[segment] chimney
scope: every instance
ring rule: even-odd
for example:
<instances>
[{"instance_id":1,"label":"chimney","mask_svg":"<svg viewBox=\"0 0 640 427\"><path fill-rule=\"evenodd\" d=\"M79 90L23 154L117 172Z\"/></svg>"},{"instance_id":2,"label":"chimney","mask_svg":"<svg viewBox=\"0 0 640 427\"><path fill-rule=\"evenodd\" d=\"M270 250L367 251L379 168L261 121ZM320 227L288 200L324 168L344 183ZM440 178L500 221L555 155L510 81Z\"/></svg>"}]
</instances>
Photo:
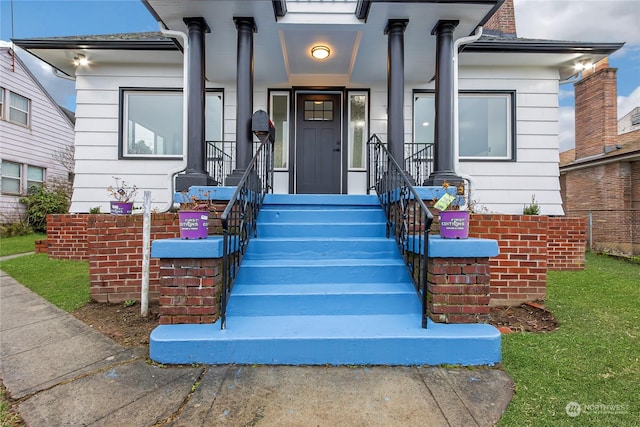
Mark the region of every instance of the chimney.
<instances>
[{"instance_id":1,"label":"chimney","mask_svg":"<svg viewBox=\"0 0 640 427\"><path fill-rule=\"evenodd\" d=\"M512 0L505 0L501 7L496 12L485 24L483 27L483 32L490 35L516 37L516 26L514 5Z\"/></svg>"},{"instance_id":2,"label":"chimney","mask_svg":"<svg viewBox=\"0 0 640 427\"><path fill-rule=\"evenodd\" d=\"M574 84L575 96L575 146L576 160L604 153L607 146L614 146L617 142L618 137L617 128L617 68L609 68L608 59L606 58L596 64L593 70L584 72L581 80Z\"/></svg>"}]
</instances>

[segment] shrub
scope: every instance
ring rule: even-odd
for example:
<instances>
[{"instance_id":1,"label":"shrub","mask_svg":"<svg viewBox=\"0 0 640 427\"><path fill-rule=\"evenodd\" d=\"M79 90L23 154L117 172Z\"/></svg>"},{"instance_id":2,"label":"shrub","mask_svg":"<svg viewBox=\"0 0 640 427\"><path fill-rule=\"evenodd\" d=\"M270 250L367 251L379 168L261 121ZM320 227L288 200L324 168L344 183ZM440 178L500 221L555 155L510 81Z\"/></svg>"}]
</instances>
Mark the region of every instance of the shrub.
<instances>
[{"instance_id":1,"label":"shrub","mask_svg":"<svg viewBox=\"0 0 640 427\"><path fill-rule=\"evenodd\" d=\"M540 207L537 203L535 199L535 194L533 194L531 200L531 204L524 206L523 210L523 214L526 215L539 215L540 213Z\"/></svg>"},{"instance_id":2,"label":"shrub","mask_svg":"<svg viewBox=\"0 0 640 427\"><path fill-rule=\"evenodd\" d=\"M33 233L33 230L26 220L21 220L14 223L2 225L0 227L0 237L5 238L28 235Z\"/></svg>"},{"instance_id":3,"label":"shrub","mask_svg":"<svg viewBox=\"0 0 640 427\"><path fill-rule=\"evenodd\" d=\"M68 213L69 205L69 201L68 194L62 189L58 187L50 189L46 186L41 187L32 187L29 191L28 195L20 199L20 202L26 206L26 222L37 232L46 232L46 216L49 214L57 214Z\"/></svg>"}]
</instances>

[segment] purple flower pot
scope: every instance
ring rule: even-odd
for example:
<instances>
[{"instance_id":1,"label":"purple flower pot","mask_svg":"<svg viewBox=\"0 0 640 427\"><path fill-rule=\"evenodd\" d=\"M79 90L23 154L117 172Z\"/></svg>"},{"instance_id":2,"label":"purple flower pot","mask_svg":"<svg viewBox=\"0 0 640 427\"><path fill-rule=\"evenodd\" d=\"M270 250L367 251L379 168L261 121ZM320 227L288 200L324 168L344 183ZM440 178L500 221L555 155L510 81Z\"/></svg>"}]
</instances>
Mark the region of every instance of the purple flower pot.
<instances>
[{"instance_id":1,"label":"purple flower pot","mask_svg":"<svg viewBox=\"0 0 640 427\"><path fill-rule=\"evenodd\" d=\"M180 233L180 239L206 239L208 234L208 211L179 211Z\"/></svg>"},{"instance_id":2,"label":"purple flower pot","mask_svg":"<svg viewBox=\"0 0 640 427\"><path fill-rule=\"evenodd\" d=\"M133 204L132 202L123 202L113 201L111 202L110 203L110 213L114 215L119 215L132 214Z\"/></svg>"},{"instance_id":3,"label":"purple flower pot","mask_svg":"<svg viewBox=\"0 0 640 427\"><path fill-rule=\"evenodd\" d=\"M469 222L469 211L457 211L441 211L439 215L440 219L440 234L442 238L449 239L464 239L468 238Z\"/></svg>"}]
</instances>

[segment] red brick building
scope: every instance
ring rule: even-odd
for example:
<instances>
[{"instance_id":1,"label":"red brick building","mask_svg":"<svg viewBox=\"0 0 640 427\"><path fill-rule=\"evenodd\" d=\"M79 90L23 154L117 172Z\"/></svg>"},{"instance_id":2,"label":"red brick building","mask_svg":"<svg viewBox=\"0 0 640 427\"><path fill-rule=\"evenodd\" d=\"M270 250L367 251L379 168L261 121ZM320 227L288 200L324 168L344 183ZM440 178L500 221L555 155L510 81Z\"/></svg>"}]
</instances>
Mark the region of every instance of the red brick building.
<instances>
[{"instance_id":1,"label":"red brick building","mask_svg":"<svg viewBox=\"0 0 640 427\"><path fill-rule=\"evenodd\" d=\"M575 149L560 154L560 172L561 192L565 211L568 216L586 217L591 248L596 251L631 256L640 254L640 129L619 134L617 116L616 69L609 67L608 61L604 60L597 64L594 70L584 74L582 79L575 84Z\"/></svg>"}]
</instances>

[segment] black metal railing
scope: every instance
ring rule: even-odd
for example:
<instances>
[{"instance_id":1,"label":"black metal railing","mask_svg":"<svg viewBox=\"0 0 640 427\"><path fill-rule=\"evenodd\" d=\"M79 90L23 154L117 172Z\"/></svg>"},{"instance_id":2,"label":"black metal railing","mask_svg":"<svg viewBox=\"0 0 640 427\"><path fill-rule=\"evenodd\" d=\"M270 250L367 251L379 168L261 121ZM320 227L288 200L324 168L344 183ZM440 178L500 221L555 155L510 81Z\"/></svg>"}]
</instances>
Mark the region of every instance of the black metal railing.
<instances>
[{"instance_id":1,"label":"black metal railing","mask_svg":"<svg viewBox=\"0 0 640 427\"><path fill-rule=\"evenodd\" d=\"M224 181L227 176L230 175L236 163L236 141L206 141L206 170L211 177L215 180L216 185L220 186L224 185ZM260 142L254 142L253 147L253 152L257 152Z\"/></svg>"},{"instance_id":2,"label":"black metal railing","mask_svg":"<svg viewBox=\"0 0 640 427\"><path fill-rule=\"evenodd\" d=\"M226 309L229 297L243 257L250 239L257 234L256 220L266 194L273 190L273 142L269 136L265 136L250 163L239 182L234 193L221 216L221 222L224 234L223 245L223 276L220 306L221 328L226 328Z\"/></svg>"},{"instance_id":3,"label":"black metal railing","mask_svg":"<svg viewBox=\"0 0 640 427\"><path fill-rule=\"evenodd\" d=\"M425 144L421 143L412 143L408 144L405 144L405 170L418 186L423 185L433 170L433 143L429 143Z\"/></svg>"},{"instance_id":4,"label":"black metal railing","mask_svg":"<svg viewBox=\"0 0 640 427\"><path fill-rule=\"evenodd\" d=\"M393 236L400 250L422 304L422 327L426 329L428 316L427 293L427 274L428 238L433 216L416 191L409 176L399 165L379 138L374 133L367 143L368 166L367 170L369 190L375 190L387 217L386 231L388 239Z\"/></svg>"}]
</instances>

